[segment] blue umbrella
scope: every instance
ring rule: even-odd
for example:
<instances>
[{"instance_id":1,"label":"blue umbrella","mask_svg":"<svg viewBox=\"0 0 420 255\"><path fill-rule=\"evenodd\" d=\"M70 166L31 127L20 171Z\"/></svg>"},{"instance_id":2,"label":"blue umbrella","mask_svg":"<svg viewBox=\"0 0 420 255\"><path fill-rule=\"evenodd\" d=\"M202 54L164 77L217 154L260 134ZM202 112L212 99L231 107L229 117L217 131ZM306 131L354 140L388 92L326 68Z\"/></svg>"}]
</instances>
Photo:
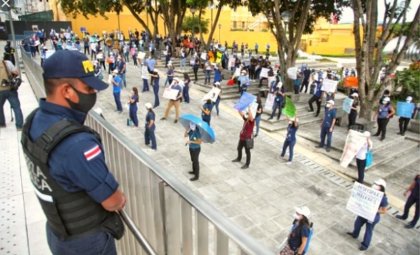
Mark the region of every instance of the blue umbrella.
<instances>
[{"instance_id":1,"label":"blue umbrella","mask_svg":"<svg viewBox=\"0 0 420 255\"><path fill-rule=\"evenodd\" d=\"M199 128L202 138L203 141L209 143L213 143L215 140L215 134L212 128L205 122L199 117L196 116L191 114L184 114L180 116L180 121L179 121L184 127L185 128L189 128L190 122L196 124L197 128Z\"/></svg>"}]
</instances>

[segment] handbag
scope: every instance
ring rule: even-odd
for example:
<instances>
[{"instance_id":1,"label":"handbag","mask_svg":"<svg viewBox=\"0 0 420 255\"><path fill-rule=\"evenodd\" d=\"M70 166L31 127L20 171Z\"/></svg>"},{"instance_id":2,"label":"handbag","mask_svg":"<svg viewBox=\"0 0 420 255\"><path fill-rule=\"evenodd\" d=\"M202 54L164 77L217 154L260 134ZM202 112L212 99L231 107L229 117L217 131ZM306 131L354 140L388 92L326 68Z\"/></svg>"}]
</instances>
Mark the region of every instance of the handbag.
<instances>
[{"instance_id":1,"label":"handbag","mask_svg":"<svg viewBox=\"0 0 420 255\"><path fill-rule=\"evenodd\" d=\"M373 163L373 154L371 150L368 150L366 153L366 164L365 169L367 169L371 167Z\"/></svg>"},{"instance_id":2,"label":"handbag","mask_svg":"<svg viewBox=\"0 0 420 255\"><path fill-rule=\"evenodd\" d=\"M246 144L245 145L246 149L253 149L254 145L254 139L252 138L248 139L245 140Z\"/></svg>"}]
</instances>

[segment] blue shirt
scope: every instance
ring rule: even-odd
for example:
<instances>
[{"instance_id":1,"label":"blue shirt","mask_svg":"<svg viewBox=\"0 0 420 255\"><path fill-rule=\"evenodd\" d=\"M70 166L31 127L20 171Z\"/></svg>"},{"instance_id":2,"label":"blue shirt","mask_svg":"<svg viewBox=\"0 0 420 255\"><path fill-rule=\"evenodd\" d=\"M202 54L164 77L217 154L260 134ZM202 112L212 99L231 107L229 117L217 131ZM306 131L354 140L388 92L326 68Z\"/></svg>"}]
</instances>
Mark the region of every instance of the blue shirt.
<instances>
[{"instance_id":1,"label":"blue shirt","mask_svg":"<svg viewBox=\"0 0 420 255\"><path fill-rule=\"evenodd\" d=\"M214 74L214 82L220 82L222 79L222 75L220 70L216 68Z\"/></svg>"},{"instance_id":2,"label":"blue shirt","mask_svg":"<svg viewBox=\"0 0 420 255\"><path fill-rule=\"evenodd\" d=\"M98 203L103 202L117 190L118 184L106 165L103 147L93 134L84 132L74 134L60 143L51 153L48 162L51 176L62 188L68 192L73 192L84 191L94 200ZM74 120L82 124L86 118L86 114L48 102L41 98L40 103L40 107L33 120L29 135L32 140L37 139L45 131L55 123L65 118L70 120Z\"/></svg>"},{"instance_id":3,"label":"blue shirt","mask_svg":"<svg viewBox=\"0 0 420 255\"><path fill-rule=\"evenodd\" d=\"M321 91L322 86L321 82L317 81L316 82L316 86L314 94L316 97L321 97L322 93L322 89Z\"/></svg>"},{"instance_id":4,"label":"blue shirt","mask_svg":"<svg viewBox=\"0 0 420 255\"><path fill-rule=\"evenodd\" d=\"M117 84L116 86L113 82L113 93L120 93L121 91L121 84L122 80L120 76L119 75L115 75L115 78L114 76L113 81Z\"/></svg>"},{"instance_id":5,"label":"blue shirt","mask_svg":"<svg viewBox=\"0 0 420 255\"><path fill-rule=\"evenodd\" d=\"M155 67L156 63L156 60L152 58L150 60L149 58L146 62L147 68L148 66L149 71L153 71Z\"/></svg>"},{"instance_id":6,"label":"blue shirt","mask_svg":"<svg viewBox=\"0 0 420 255\"><path fill-rule=\"evenodd\" d=\"M206 110L210 111L210 114L209 115L205 114L202 110L202 119L206 121L209 121L211 118L211 112L213 107L213 103L206 103L203 105L203 109Z\"/></svg>"},{"instance_id":7,"label":"blue shirt","mask_svg":"<svg viewBox=\"0 0 420 255\"><path fill-rule=\"evenodd\" d=\"M331 109L325 108L325 113L322 125L322 127L331 127L333 121L336 117L336 113L337 109L335 108L329 108Z\"/></svg>"},{"instance_id":8,"label":"blue shirt","mask_svg":"<svg viewBox=\"0 0 420 255\"><path fill-rule=\"evenodd\" d=\"M148 111L146 115L146 126L148 127L151 121L153 121L153 125L149 128L152 129L156 128L155 127L155 113L151 111Z\"/></svg>"},{"instance_id":9,"label":"blue shirt","mask_svg":"<svg viewBox=\"0 0 420 255\"><path fill-rule=\"evenodd\" d=\"M304 237L308 238L310 233L310 230L308 226L304 224L298 225L298 223L294 221L291 233L289 237L288 242L289 245L294 251L298 249L302 243L302 237Z\"/></svg>"},{"instance_id":10,"label":"blue shirt","mask_svg":"<svg viewBox=\"0 0 420 255\"><path fill-rule=\"evenodd\" d=\"M386 208L388 205L388 200L386 195L385 193L380 203L379 207L381 207ZM380 218L380 216L379 212L378 212L375 217L375 221L374 219L375 222L379 222Z\"/></svg>"},{"instance_id":11,"label":"blue shirt","mask_svg":"<svg viewBox=\"0 0 420 255\"><path fill-rule=\"evenodd\" d=\"M295 127L293 123L291 124L289 124L287 128L287 133L286 140L289 141L296 141L296 134L298 127Z\"/></svg>"},{"instance_id":12,"label":"blue shirt","mask_svg":"<svg viewBox=\"0 0 420 255\"><path fill-rule=\"evenodd\" d=\"M197 127L194 131L190 130L188 133L189 139L191 141L195 141L199 139L201 139L201 135L199 130ZM200 144L190 143L189 146L190 149L198 149L200 148Z\"/></svg>"}]
</instances>

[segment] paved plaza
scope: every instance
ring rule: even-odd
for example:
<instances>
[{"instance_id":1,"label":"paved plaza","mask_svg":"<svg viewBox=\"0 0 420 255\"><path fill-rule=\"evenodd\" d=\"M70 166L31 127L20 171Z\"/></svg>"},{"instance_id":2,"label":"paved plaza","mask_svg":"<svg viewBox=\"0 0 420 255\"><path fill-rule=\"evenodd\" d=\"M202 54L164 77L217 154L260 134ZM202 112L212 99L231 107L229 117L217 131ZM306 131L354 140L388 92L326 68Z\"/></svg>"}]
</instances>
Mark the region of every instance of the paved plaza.
<instances>
[{"instance_id":1,"label":"paved plaza","mask_svg":"<svg viewBox=\"0 0 420 255\"><path fill-rule=\"evenodd\" d=\"M319 125L307 126L298 131L298 139L293 163L286 166L286 160L278 157L286 131L266 132L261 130L255 141L250 168L245 170L240 169L242 164L230 162L236 157L236 148L243 122L237 112L233 108L234 100L222 100L220 116L216 116L214 109L211 124L216 134L216 142L212 144L203 144L200 156L200 181L189 182L191 166L190 157L183 137L184 131L181 125L173 122L175 117L174 108L166 121L160 121L168 101L162 98L160 105L155 111L157 116L156 120L157 152L144 145L144 122L146 111L144 105L147 101L153 103L153 91L141 93L138 114L140 122L139 128L126 126L129 111L125 108L123 113L116 112L111 87L99 94L96 106L102 109L104 117L108 121L142 149L160 165L164 167L195 192L208 201L255 238L277 254L281 244L286 238L293 219L294 207L306 205L311 209L312 215L310 219L314 224L314 236L311 243L309 254L349 254L387 254L416 255L420 253L420 232L419 227L410 230L404 229L404 223L393 217L403 206L402 188L408 185L418 170L418 147L411 148L415 156L410 168L401 170L399 177L393 172L368 171L366 178L369 182L378 177L390 177L387 192L391 199L388 214L382 216L380 223L375 228L372 243L368 251L360 252L358 248L362 239L362 235L356 241L345 233L352 230L355 216L345 208L353 184L354 168L346 169L352 173L348 174L339 169L338 162L313 147L314 143L309 138L311 132L317 132ZM20 133L15 132L14 123L7 122L8 127L0 130L1 151L0 158L0 188L4 191L1 196L0 211L1 222L0 231L0 254L48 254L44 228L45 220L31 188L19 141ZM127 88L121 93L122 102L127 102L131 86L142 87L140 69L128 63ZM181 104L181 112L200 115L201 98L205 94L192 86L190 92L191 104ZM36 100L26 81L19 92L23 112L26 117L36 106ZM160 95L162 95L165 78L161 69L161 84ZM5 104L6 120L10 120L9 107ZM388 137L394 139L395 133L390 131ZM405 140L397 141L405 145ZM395 125L394 120L389 126ZM341 131L337 131L338 138ZM300 137L300 133L307 138Z\"/></svg>"}]
</instances>

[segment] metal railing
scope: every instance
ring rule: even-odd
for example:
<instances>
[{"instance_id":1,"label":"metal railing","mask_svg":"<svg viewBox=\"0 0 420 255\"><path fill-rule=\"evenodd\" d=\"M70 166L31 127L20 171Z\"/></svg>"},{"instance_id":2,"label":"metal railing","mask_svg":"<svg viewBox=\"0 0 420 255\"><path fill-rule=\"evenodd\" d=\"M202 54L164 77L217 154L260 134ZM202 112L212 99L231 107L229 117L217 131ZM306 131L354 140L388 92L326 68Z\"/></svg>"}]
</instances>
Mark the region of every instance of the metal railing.
<instances>
[{"instance_id":1,"label":"metal railing","mask_svg":"<svg viewBox=\"0 0 420 255\"><path fill-rule=\"evenodd\" d=\"M243 254L270 255L275 254L263 246L226 217L217 209L197 195L189 188L153 160L113 126L92 110L86 121L86 125L90 126L101 135L108 166L119 182L127 198L126 208L122 215L132 234L126 233L118 243L118 248L122 254L143 254L206 255ZM28 56L23 56L26 73L37 97L42 97L45 93L43 92L42 69ZM144 251L147 247L151 248L152 252Z\"/></svg>"}]
</instances>

